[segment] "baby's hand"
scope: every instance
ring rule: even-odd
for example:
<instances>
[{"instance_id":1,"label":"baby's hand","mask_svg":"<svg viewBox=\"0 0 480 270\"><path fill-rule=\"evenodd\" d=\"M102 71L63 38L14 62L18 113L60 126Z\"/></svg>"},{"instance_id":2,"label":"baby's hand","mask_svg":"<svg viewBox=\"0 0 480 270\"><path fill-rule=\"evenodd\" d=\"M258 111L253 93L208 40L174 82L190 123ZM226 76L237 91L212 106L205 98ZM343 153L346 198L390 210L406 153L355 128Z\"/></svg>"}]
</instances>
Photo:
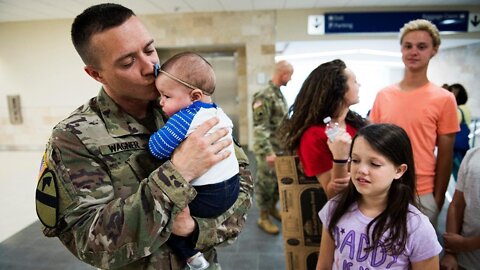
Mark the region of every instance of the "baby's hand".
<instances>
[{"instance_id":1,"label":"baby's hand","mask_svg":"<svg viewBox=\"0 0 480 270\"><path fill-rule=\"evenodd\" d=\"M188 236L194 231L195 227L195 222L191 216L190 213L189 208L188 206L181 211L175 218L172 228L172 233L173 233L180 236L184 236L184 237Z\"/></svg>"}]
</instances>

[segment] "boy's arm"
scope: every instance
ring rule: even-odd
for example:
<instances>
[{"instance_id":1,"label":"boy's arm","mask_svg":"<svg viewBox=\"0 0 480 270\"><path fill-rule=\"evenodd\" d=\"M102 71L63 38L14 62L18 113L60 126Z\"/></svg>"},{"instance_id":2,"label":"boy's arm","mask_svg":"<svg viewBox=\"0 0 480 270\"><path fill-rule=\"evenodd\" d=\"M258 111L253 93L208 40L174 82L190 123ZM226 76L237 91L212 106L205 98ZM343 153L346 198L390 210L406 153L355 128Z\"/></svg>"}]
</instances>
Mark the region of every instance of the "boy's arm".
<instances>
[{"instance_id":1,"label":"boy's arm","mask_svg":"<svg viewBox=\"0 0 480 270\"><path fill-rule=\"evenodd\" d=\"M446 232L460 234L463 222L463 215L466 204L465 203L464 196L463 192L456 189L453 198L448 208L447 215Z\"/></svg>"},{"instance_id":2,"label":"boy's arm","mask_svg":"<svg viewBox=\"0 0 480 270\"><path fill-rule=\"evenodd\" d=\"M418 262L414 262L413 261L411 270L420 270L429 269L433 270L440 269L439 258L439 256L437 255L435 256L434 256Z\"/></svg>"},{"instance_id":3,"label":"boy's arm","mask_svg":"<svg viewBox=\"0 0 480 270\"><path fill-rule=\"evenodd\" d=\"M453 198L448 208L447 214L446 231L443 237L444 241L445 255L446 258L442 259L442 264L450 265L456 261L456 257L455 253L459 251L456 247L456 243L460 234L463 222L463 215L466 204L465 203L463 192L456 190L455 191Z\"/></svg>"},{"instance_id":4,"label":"boy's arm","mask_svg":"<svg viewBox=\"0 0 480 270\"><path fill-rule=\"evenodd\" d=\"M437 143L438 147L438 151L436 163L434 185L434 197L439 210L440 211L444 203L445 195L448 185L451 173L452 166L453 162L453 148L455 137L455 132L450 134L438 135Z\"/></svg>"},{"instance_id":5,"label":"boy's arm","mask_svg":"<svg viewBox=\"0 0 480 270\"><path fill-rule=\"evenodd\" d=\"M461 231L463 223L464 215L466 204L464 197L464 193L458 190L455 190L454 196L450 205L448 209L447 216L446 232L443 236L447 253L455 253L465 251L469 251L477 249L480 249L480 235L475 236L467 237L461 235Z\"/></svg>"},{"instance_id":6,"label":"boy's arm","mask_svg":"<svg viewBox=\"0 0 480 270\"><path fill-rule=\"evenodd\" d=\"M480 236L472 236L468 237L458 234L452 233L448 233L448 232L443 235L443 236L445 244L445 250L447 254L454 254L459 252L472 251L480 249Z\"/></svg>"},{"instance_id":7,"label":"boy's arm","mask_svg":"<svg viewBox=\"0 0 480 270\"><path fill-rule=\"evenodd\" d=\"M479 250L480 248L480 236L475 236L473 237L468 237L467 241L467 245L466 246L467 250L471 251L475 250Z\"/></svg>"}]
</instances>

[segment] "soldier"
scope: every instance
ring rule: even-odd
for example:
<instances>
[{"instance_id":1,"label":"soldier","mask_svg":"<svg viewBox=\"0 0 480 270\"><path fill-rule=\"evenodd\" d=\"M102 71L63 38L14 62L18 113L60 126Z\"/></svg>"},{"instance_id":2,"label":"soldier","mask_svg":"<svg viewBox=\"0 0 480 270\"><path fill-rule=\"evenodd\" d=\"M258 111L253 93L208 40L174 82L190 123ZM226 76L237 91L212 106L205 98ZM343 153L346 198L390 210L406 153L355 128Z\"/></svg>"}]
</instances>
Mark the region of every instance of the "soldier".
<instances>
[{"instance_id":1,"label":"soldier","mask_svg":"<svg viewBox=\"0 0 480 270\"><path fill-rule=\"evenodd\" d=\"M274 168L276 156L282 151L279 134L276 132L288 110L286 101L280 90L280 86L285 86L290 80L293 73L293 68L291 64L284 60L275 64L275 68L274 73L268 87L254 94L252 103L254 128L254 151L256 155L257 165L257 178L255 190L257 204L260 209L260 217L257 223L261 229L270 234L279 234L279 228L269 220L270 215L277 219L281 220L280 212L276 209L276 204L279 198L277 181Z\"/></svg>"},{"instance_id":2,"label":"soldier","mask_svg":"<svg viewBox=\"0 0 480 270\"><path fill-rule=\"evenodd\" d=\"M182 236L193 236L196 250L201 250L210 264L210 269L220 269L214 247L221 243L230 243L237 237L245 224L246 213L250 206L253 183L246 167L249 163L240 147L235 148L240 169L240 194L232 207L216 219L192 218L187 210L181 211L197 195L190 182L233 152L221 151L231 144L231 140L221 140L228 132L223 129L204 136L219 120L214 118L209 120L190 135L175 151L169 160L158 160L150 154L147 146L150 134L165 124L166 116L155 101L158 97L154 82L154 65L159 62L151 35L131 10L116 4L100 4L87 9L74 20L71 33L75 48L86 65L84 69L88 75L102 84L99 94L54 127L43 158L36 194L37 215L44 226L44 234L49 237L57 237L79 260L103 269L184 269L187 265L165 244L171 233Z\"/></svg>"}]
</instances>

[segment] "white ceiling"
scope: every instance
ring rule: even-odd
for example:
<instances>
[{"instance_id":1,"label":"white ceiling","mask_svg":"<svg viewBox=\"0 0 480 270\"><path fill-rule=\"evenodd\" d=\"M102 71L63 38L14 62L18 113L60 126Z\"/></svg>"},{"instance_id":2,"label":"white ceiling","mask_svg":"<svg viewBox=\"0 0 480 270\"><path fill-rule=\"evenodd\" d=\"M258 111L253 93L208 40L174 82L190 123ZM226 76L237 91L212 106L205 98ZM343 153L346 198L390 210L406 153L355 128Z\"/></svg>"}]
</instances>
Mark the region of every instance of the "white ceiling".
<instances>
[{"instance_id":1,"label":"white ceiling","mask_svg":"<svg viewBox=\"0 0 480 270\"><path fill-rule=\"evenodd\" d=\"M0 0L0 22L36 20L68 18L73 18L78 14L89 6L103 2L113 2L125 5L130 8L138 15L145 14L154 14L184 12L234 11L247 11L273 9L303 9L326 8L365 7L397 7L433 6L438 8L438 6L460 6L460 5L480 7L480 0L370 0L174 0L119 0L105 1L83 0Z\"/></svg>"}]
</instances>

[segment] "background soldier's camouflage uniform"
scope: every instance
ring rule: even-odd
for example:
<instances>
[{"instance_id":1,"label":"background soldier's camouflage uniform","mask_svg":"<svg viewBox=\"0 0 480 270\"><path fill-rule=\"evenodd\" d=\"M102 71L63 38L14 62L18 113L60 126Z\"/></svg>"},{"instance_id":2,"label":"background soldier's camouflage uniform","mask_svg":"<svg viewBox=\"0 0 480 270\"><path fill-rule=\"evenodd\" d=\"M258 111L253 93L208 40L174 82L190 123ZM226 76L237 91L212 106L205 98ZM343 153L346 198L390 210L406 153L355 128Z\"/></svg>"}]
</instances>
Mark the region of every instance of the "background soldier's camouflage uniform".
<instances>
[{"instance_id":1,"label":"background soldier's camouflage uniform","mask_svg":"<svg viewBox=\"0 0 480 270\"><path fill-rule=\"evenodd\" d=\"M195 191L175 170L170 161L162 163L149 154L147 147L151 132L129 115L123 112L106 94L102 89L97 97L92 99L55 127L47 147L45 169L51 172L58 188L58 217L48 217L50 212L38 212L40 219L44 218L57 219L56 225L52 228L44 227L44 234L52 237L57 236L72 253L83 261L102 268L139 269L181 269L185 267L185 262L176 257L165 243L170 234L173 219L196 195ZM198 224L198 237L196 249L201 250L211 265L209 269L220 269L216 256L214 246L220 243L232 243L245 225L246 213L251 205L251 196L253 185L249 171L244 168L249 163L242 150L237 147L236 152L240 164L241 184L241 192L235 205L224 214L216 219L195 218ZM162 126L164 122L159 108L154 108L154 114L156 127ZM40 183L37 193L42 192ZM37 195L37 210L40 203Z\"/></svg>"},{"instance_id":2,"label":"background soldier's camouflage uniform","mask_svg":"<svg viewBox=\"0 0 480 270\"><path fill-rule=\"evenodd\" d=\"M278 200L278 186L274 168L268 166L265 159L267 155L274 153L278 155L282 153L283 149L281 145L280 135L277 130L286 114L288 109L286 101L278 86L277 88L270 80L268 87L256 93L253 97L252 107L253 111L254 137L254 151L256 155L257 165L257 173L255 191L257 204L260 209L272 209Z\"/></svg>"}]
</instances>

